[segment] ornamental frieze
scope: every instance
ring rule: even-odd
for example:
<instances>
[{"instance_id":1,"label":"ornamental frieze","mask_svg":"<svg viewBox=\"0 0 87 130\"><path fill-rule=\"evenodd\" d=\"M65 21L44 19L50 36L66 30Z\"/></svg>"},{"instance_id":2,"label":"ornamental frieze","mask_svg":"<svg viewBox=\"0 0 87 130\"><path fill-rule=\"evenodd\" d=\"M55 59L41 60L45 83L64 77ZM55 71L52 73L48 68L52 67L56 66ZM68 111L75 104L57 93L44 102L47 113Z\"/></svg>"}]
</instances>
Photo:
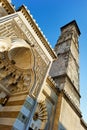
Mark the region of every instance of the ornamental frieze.
<instances>
[{"instance_id":1,"label":"ornamental frieze","mask_svg":"<svg viewBox=\"0 0 87 130\"><path fill-rule=\"evenodd\" d=\"M34 50L35 58L35 71L36 81L35 88L33 90L33 95L36 97L38 94L40 90L44 80L49 67L44 61L38 53L38 52Z\"/></svg>"}]
</instances>

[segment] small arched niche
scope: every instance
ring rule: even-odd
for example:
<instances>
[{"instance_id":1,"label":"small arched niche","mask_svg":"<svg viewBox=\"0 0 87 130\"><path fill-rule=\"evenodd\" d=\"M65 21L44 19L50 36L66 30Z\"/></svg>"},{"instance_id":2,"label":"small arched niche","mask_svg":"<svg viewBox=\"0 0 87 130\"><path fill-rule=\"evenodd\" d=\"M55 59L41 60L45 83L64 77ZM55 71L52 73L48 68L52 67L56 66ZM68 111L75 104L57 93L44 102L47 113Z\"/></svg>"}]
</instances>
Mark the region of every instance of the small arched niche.
<instances>
[{"instance_id":1,"label":"small arched niche","mask_svg":"<svg viewBox=\"0 0 87 130\"><path fill-rule=\"evenodd\" d=\"M31 48L27 42L21 39L16 39L12 41L12 45L9 51L8 52L8 56L12 64L13 64L17 67L21 69L31 69L33 66L33 60L34 62L33 54Z\"/></svg>"}]
</instances>

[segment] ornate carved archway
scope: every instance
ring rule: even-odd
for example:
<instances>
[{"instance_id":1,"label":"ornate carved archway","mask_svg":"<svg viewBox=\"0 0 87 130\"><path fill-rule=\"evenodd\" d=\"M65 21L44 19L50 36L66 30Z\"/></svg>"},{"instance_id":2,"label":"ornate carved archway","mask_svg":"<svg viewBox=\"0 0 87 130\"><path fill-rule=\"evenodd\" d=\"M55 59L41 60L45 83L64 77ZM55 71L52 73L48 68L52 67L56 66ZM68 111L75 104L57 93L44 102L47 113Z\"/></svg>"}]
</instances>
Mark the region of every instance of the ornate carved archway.
<instances>
[{"instance_id":1,"label":"ornate carved archway","mask_svg":"<svg viewBox=\"0 0 87 130\"><path fill-rule=\"evenodd\" d=\"M19 39L15 38L17 39L4 38L0 38L0 83L2 87L3 90L8 89L6 90L10 92L10 94L11 94L23 92L28 91L32 88L31 87L34 83L34 78L35 80L34 75L35 77L34 70L34 55L32 49L29 44L22 39Z\"/></svg>"}]
</instances>

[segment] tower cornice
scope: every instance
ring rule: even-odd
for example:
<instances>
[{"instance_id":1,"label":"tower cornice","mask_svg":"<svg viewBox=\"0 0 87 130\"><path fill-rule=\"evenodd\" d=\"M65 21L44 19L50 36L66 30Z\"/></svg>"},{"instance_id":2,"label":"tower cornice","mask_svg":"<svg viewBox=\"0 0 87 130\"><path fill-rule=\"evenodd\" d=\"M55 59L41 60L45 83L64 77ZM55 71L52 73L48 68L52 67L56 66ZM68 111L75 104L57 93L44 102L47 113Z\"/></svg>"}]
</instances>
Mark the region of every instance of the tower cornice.
<instances>
[{"instance_id":1,"label":"tower cornice","mask_svg":"<svg viewBox=\"0 0 87 130\"><path fill-rule=\"evenodd\" d=\"M70 25L70 26L73 25L75 26L79 36L81 33L76 21L74 20L69 23L65 25L60 28L61 30L61 31L65 28Z\"/></svg>"}]
</instances>

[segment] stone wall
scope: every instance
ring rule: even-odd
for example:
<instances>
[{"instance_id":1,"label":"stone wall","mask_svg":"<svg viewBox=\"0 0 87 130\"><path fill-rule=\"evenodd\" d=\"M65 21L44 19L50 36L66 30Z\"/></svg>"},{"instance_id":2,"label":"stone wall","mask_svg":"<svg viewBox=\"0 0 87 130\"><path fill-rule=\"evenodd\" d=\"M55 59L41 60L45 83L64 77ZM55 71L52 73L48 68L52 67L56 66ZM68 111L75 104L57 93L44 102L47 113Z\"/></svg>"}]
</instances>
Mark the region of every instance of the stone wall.
<instances>
[{"instance_id":1,"label":"stone wall","mask_svg":"<svg viewBox=\"0 0 87 130\"><path fill-rule=\"evenodd\" d=\"M73 85L68 78L67 76L65 85L64 89L70 97L73 102L74 102L76 106L80 107L80 96L78 92L78 90L77 92Z\"/></svg>"},{"instance_id":2,"label":"stone wall","mask_svg":"<svg viewBox=\"0 0 87 130\"><path fill-rule=\"evenodd\" d=\"M75 112L73 109L73 105L72 108L63 96L62 100L61 111L59 122L59 126L58 130L62 130L60 129L65 130L86 130L82 125L81 127L80 118Z\"/></svg>"},{"instance_id":3,"label":"stone wall","mask_svg":"<svg viewBox=\"0 0 87 130\"><path fill-rule=\"evenodd\" d=\"M70 52L69 58L67 70L67 74L69 77L71 81L75 87L78 91L79 93L79 68L74 59L71 53Z\"/></svg>"}]
</instances>

